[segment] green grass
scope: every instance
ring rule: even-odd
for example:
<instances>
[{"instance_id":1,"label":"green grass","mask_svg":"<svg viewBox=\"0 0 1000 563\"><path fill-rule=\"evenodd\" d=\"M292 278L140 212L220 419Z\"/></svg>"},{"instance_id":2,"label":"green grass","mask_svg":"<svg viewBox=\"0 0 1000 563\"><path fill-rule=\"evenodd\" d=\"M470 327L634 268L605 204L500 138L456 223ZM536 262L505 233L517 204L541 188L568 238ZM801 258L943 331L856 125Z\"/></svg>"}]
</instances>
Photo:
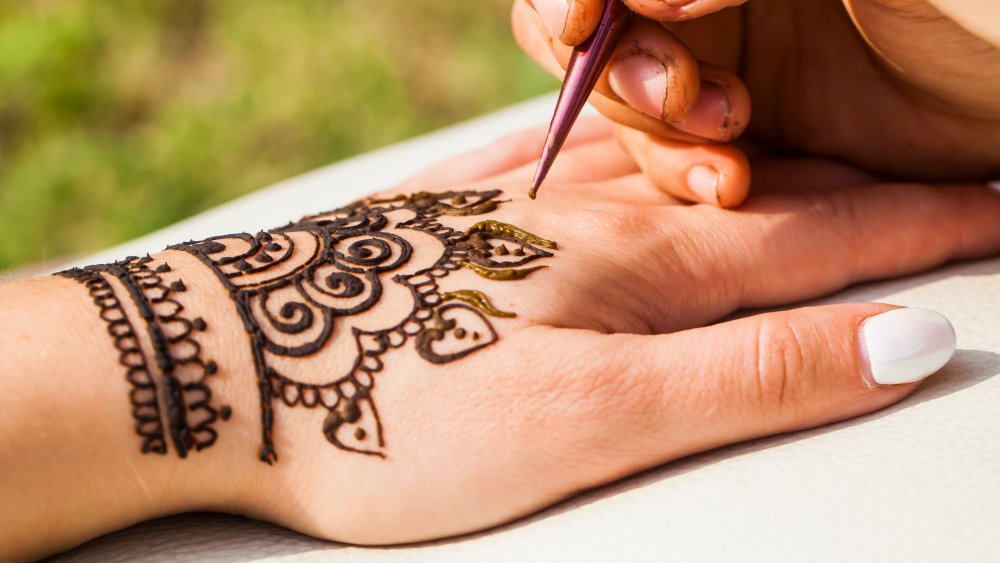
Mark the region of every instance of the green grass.
<instances>
[{"instance_id":1,"label":"green grass","mask_svg":"<svg viewBox=\"0 0 1000 563\"><path fill-rule=\"evenodd\" d=\"M557 84L520 53L509 34L509 0L79 0L0 0L0 271L44 259L81 253L132 238L291 175L510 104L554 88Z\"/></svg>"}]
</instances>

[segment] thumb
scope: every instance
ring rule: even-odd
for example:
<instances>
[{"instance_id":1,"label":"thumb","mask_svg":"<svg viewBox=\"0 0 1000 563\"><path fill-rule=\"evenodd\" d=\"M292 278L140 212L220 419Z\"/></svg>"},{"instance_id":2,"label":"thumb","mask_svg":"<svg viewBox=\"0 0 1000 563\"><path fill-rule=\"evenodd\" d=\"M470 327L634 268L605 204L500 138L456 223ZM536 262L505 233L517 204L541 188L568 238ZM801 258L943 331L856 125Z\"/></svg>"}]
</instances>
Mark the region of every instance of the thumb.
<instances>
[{"instance_id":1,"label":"thumb","mask_svg":"<svg viewBox=\"0 0 1000 563\"><path fill-rule=\"evenodd\" d=\"M716 423L698 425L702 430L692 436L696 449L772 434L813 427L869 413L899 401L915 389L916 383L939 370L954 354L956 333L947 318L929 310L898 308L876 304L846 304L759 315L702 329L670 335L658 354L667 372L679 377L670 384L692 386L683 409L688 420L709 417L718 419Z\"/></svg>"},{"instance_id":2,"label":"thumb","mask_svg":"<svg viewBox=\"0 0 1000 563\"><path fill-rule=\"evenodd\" d=\"M541 18L550 36L569 46L576 46L582 43L593 34L597 27L604 9L606 0L529 0Z\"/></svg>"},{"instance_id":3,"label":"thumb","mask_svg":"<svg viewBox=\"0 0 1000 563\"><path fill-rule=\"evenodd\" d=\"M612 472L658 464L690 454L759 437L813 427L866 414L898 402L915 389L918 382L940 369L955 352L955 333L949 321L938 313L920 309L903 309L881 304L846 304L770 313L668 335L593 335L586 363L612 379L588 388L615 389L615 399L629 408L617 409L613 428L599 433L609 442L593 444L617 452ZM622 452L621 435L634 436L626 452ZM616 369L599 368L612 362Z\"/></svg>"}]
</instances>

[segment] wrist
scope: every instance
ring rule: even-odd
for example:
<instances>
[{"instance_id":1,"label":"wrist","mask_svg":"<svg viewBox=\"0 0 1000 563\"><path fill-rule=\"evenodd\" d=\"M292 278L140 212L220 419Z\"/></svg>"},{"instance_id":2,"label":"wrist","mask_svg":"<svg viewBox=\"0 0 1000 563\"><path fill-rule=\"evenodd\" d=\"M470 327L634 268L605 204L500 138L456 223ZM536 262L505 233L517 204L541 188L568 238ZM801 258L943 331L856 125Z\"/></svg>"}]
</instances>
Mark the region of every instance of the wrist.
<instances>
[{"instance_id":1,"label":"wrist","mask_svg":"<svg viewBox=\"0 0 1000 563\"><path fill-rule=\"evenodd\" d=\"M155 356L138 307L123 295L124 287L109 281L118 299L110 299L95 288L84 286L72 280L54 277L0 287L0 332L6 337L0 347L0 406L5 414L5 423L0 430L0 456L4 465L0 493L8 506L19 506L19 512L0 511L0 544L18 550L4 556L31 557L66 548L94 536L152 517L189 510L212 508L224 503L225 485L233 483L231 473L204 467L220 458L193 462L178 457L166 434L158 444L144 404L162 402L164 388L144 390L141 384L157 370L152 366L147 374L137 367L136 358ZM135 336L124 335L129 321ZM161 445L171 449L160 454Z\"/></svg>"}]
</instances>

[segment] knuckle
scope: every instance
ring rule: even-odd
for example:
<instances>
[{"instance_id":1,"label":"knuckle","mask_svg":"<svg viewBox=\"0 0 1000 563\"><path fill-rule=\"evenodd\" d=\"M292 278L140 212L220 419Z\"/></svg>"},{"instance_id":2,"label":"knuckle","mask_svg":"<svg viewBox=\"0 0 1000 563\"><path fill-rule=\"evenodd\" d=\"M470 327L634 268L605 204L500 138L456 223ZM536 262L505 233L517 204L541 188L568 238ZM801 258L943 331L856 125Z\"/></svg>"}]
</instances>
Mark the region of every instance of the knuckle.
<instances>
[{"instance_id":1,"label":"knuckle","mask_svg":"<svg viewBox=\"0 0 1000 563\"><path fill-rule=\"evenodd\" d=\"M844 190L822 190L804 194L809 211L823 218L836 220L851 221L856 218L856 211L850 191Z\"/></svg>"},{"instance_id":2,"label":"knuckle","mask_svg":"<svg viewBox=\"0 0 1000 563\"><path fill-rule=\"evenodd\" d=\"M757 250L754 239L718 220L720 211L715 207L700 206L687 213L668 216L663 228L663 242L658 250L660 257L659 267L661 272L667 272L675 287L699 288L685 293L697 310L726 311L738 306L747 285L753 283L756 272L743 272L734 260L724 259L729 256L752 256Z\"/></svg>"},{"instance_id":3,"label":"knuckle","mask_svg":"<svg viewBox=\"0 0 1000 563\"><path fill-rule=\"evenodd\" d=\"M800 195L805 203L801 221L809 224L812 229L819 228L824 236L817 237L828 251L826 255L843 279L843 283L855 279L860 267L859 259L863 250L863 242L857 234L862 231L860 223L862 219L859 203L856 198L857 193L849 190L821 190Z\"/></svg>"},{"instance_id":4,"label":"knuckle","mask_svg":"<svg viewBox=\"0 0 1000 563\"><path fill-rule=\"evenodd\" d=\"M606 339L619 337L600 336L605 342L591 353L578 354L575 360L567 366L561 366L553 379L558 381L547 389L547 396L541 398L545 404L556 405L563 426L570 428L576 444L585 448L620 438L621 432L638 412L646 410L643 406L651 395L647 379L636 375L643 369L634 361L635 355L629 354L626 345L615 345Z\"/></svg>"},{"instance_id":5,"label":"knuckle","mask_svg":"<svg viewBox=\"0 0 1000 563\"><path fill-rule=\"evenodd\" d=\"M755 393L750 393L753 408L763 414L765 418L779 424L783 421L796 416L808 398L808 385L804 384L807 378L800 377L808 370L809 360L801 334L790 314L765 315L757 326L755 343L757 363L753 370Z\"/></svg>"}]
</instances>

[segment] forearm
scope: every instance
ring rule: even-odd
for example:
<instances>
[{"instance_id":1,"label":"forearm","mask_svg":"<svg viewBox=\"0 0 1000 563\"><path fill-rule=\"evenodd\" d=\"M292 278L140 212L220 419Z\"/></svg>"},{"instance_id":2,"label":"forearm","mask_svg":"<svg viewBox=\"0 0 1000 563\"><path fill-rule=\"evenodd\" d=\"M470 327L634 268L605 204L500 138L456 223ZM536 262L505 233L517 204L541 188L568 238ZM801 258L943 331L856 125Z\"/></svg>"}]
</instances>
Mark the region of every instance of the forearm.
<instances>
[{"instance_id":1,"label":"forearm","mask_svg":"<svg viewBox=\"0 0 1000 563\"><path fill-rule=\"evenodd\" d=\"M21 391L6 397L16 422L5 429L9 444L0 454L18 465L0 485L18 493L12 506L32 506L28 515L4 511L13 521L6 529L23 556L64 547L103 532L156 515L218 506L231 511L251 511L261 491L250 484L260 480L286 482L294 498L316 474L302 475L302 466L319 465L341 498L350 498L373 473L373 463L386 475L403 470L397 477L380 479L405 483L405 468L379 462L387 457L380 405L373 391L386 355L406 358L392 370L396 377L419 369L447 373L446 365L493 345L499 339L492 322L516 316L495 306L512 303L509 284L540 270L556 244L512 226L478 217L497 210L499 191L450 193L373 201L342 212L328 214L266 233L232 235L177 246L155 256L71 270L52 278L7 287L2 298L12 304L6 319L9 341L3 385ZM390 409L390 418L409 412L406 404ZM491 284L494 301L475 288ZM424 444L396 444L397 452ZM347 511L342 521L359 524ZM306 496L289 504L316 502Z\"/></svg>"},{"instance_id":2,"label":"forearm","mask_svg":"<svg viewBox=\"0 0 1000 563\"><path fill-rule=\"evenodd\" d=\"M129 415L119 399L127 391L112 354L108 352L104 326L92 311L93 305L80 298L79 290L70 280L46 279L0 286L0 331L4 336L0 358L0 411L4 412L4 423L0 428L0 457L3 461L0 494L7 508L0 512L0 545L5 545L2 556L16 558L35 557L44 551L65 546L136 519L138 499L159 494L146 488L160 469L134 466L142 461L121 455L128 440Z\"/></svg>"},{"instance_id":3,"label":"forearm","mask_svg":"<svg viewBox=\"0 0 1000 563\"><path fill-rule=\"evenodd\" d=\"M0 558L29 558L73 545L88 538L158 515L201 508L220 496L218 488L209 495L198 492L199 483L216 487L226 482L191 478L199 469L198 462L156 453L170 442L168 435L149 416L163 400L163 389L154 384L161 382L147 327L126 288L111 276L90 287L60 276L0 286L0 331L5 337L0 346L0 411L4 412L4 423L0 428L0 456L3 466L0 488L5 507L0 513ZM215 309L207 306L202 312L211 318ZM204 300L197 291L191 292L196 301ZM185 271L189 279L199 272Z\"/></svg>"}]
</instances>

